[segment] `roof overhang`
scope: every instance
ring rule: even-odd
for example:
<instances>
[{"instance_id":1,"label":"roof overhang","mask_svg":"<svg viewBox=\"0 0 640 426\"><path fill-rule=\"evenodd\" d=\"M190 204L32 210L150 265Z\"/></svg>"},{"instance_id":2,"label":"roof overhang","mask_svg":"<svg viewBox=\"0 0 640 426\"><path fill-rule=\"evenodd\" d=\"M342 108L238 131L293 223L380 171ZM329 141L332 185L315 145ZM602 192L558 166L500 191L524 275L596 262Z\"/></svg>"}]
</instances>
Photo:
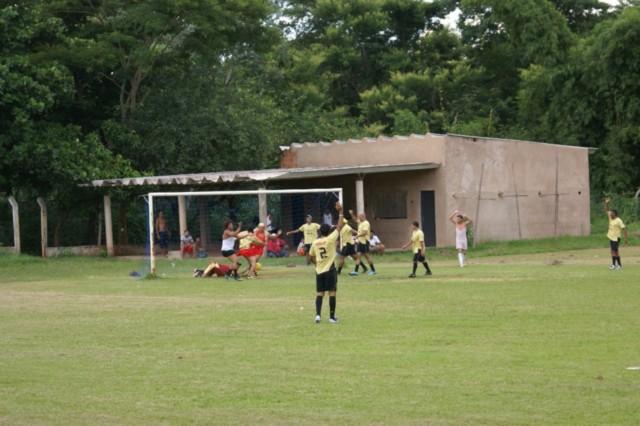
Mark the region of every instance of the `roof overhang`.
<instances>
[{"instance_id":1,"label":"roof overhang","mask_svg":"<svg viewBox=\"0 0 640 426\"><path fill-rule=\"evenodd\" d=\"M359 175L435 169L440 167L440 163L411 163L407 164L372 165L306 168L271 169L252 171L235 171L189 174L124 178L114 179L94 180L85 186L98 187L145 186L180 185L190 186L227 183L279 181L301 179L308 179L332 176Z\"/></svg>"}]
</instances>

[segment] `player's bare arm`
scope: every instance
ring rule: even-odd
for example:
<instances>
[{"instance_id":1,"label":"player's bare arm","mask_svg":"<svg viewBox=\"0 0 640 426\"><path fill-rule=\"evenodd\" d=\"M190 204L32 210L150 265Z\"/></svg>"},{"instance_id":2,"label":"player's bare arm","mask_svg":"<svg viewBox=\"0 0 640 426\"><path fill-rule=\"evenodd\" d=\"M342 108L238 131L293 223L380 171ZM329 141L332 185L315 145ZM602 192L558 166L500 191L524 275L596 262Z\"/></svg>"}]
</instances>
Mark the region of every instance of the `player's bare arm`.
<instances>
[{"instance_id":1,"label":"player's bare arm","mask_svg":"<svg viewBox=\"0 0 640 426\"><path fill-rule=\"evenodd\" d=\"M343 207L340 202L337 202L335 206L335 207L338 212L338 223L336 229L337 232L339 233L344 226L344 222Z\"/></svg>"},{"instance_id":2,"label":"player's bare arm","mask_svg":"<svg viewBox=\"0 0 640 426\"><path fill-rule=\"evenodd\" d=\"M358 218L353 210L349 210L349 213L351 217L352 221L354 221L356 223L360 223L359 219Z\"/></svg>"}]
</instances>

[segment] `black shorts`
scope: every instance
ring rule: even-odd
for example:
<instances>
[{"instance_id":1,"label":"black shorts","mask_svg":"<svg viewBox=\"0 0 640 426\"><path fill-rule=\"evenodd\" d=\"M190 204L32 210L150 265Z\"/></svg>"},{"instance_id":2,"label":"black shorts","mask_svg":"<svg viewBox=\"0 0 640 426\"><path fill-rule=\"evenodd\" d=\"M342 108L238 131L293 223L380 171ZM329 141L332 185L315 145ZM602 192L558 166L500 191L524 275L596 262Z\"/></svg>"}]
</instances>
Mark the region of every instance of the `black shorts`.
<instances>
[{"instance_id":1,"label":"black shorts","mask_svg":"<svg viewBox=\"0 0 640 426\"><path fill-rule=\"evenodd\" d=\"M369 251L369 246L370 244L368 240L366 243L358 243L357 248L357 252L360 253L368 253Z\"/></svg>"},{"instance_id":2,"label":"black shorts","mask_svg":"<svg viewBox=\"0 0 640 426\"><path fill-rule=\"evenodd\" d=\"M337 291L337 271L333 265L332 265L331 269L324 273L316 275L316 291L318 292Z\"/></svg>"},{"instance_id":3,"label":"black shorts","mask_svg":"<svg viewBox=\"0 0 640 426\"><path fill-rule=\"evenodd\" d=\"M619 250L620 240L621 242L620 238L617 240L609 240L611 249L611 251L617 252Z\"/></svg>"},{"instance_id":4,"label":"black shorts","mask_svg":"<svg viewBox=\"0 0 640 426\"><path fill-rule=\"evenodd\" d=\"M224 256L222 257L229 257L235 254L236 252L233 250L224 250L220 253Z\"/></svg>"},{"instance_id":5,"label":"black shorts","mask_svg":"<svg viewBox=\"0 0 640 426\"><path fill-rule=\"evenodd\" d=\"M355 255L356 253L354 244L349 244L347 243L341 248L340 255L344 257Z\"/></svg>"},{"instance_id":6,"label":"black shorts","mask_svg":"<svg viewBox=\"0 0 640 426\"><path fill-rule=\"evenodd\" d=\"M168 231L159 231L158 234L159 237L158 240L159 247L164 249L168 248L168 245L169 235Z\"/></svg>"},{"instance_id":7,"label":"black shorts","mask_svg":"<svg viewBox=\"0 0 640 426\"><path fill-rule=\"evenodd\" d=\"M424 255L423 255L421 250L418 250L418 252L414 253L413 262L423 262L425 259Z\"/></svg>"}]
</instances>

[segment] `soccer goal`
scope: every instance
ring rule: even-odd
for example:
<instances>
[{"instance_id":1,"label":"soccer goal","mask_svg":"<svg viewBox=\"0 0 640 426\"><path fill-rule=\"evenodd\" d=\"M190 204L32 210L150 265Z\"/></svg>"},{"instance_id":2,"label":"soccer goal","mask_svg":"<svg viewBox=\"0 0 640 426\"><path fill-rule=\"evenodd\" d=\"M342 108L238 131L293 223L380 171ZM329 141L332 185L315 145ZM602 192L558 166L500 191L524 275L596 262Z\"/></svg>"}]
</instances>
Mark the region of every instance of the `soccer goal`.
<instances>
[{"instance_id":1,"label":"soccer goal","mask_svg":"<svg viewBox=\"0 0 640 426\"><path fill-rule=\"evenodd\" d=\"M269 190L169 192L156 192L148 194L148 249L150 273L154 275L182 274L186 275L193 270L193 263L187 261L200 258L200 263L206 262L208 258L219 258L220 247L224 221L230 218L234 223L243 222L242 230L251 230L260 223L264 223L270 233L275 233L279 229L284 232L296 229L304 223L308 215L312 216L313 222L320 223L331 220L334 225L337 219L335 203L342 200L343 195L342 188L323 188L321 189L291 189ZM197 253L180 253L180 239L187 230L196 243ZM302 234L295 234L285 238L291 252L295 252ZM167 233L159 238L159 228Z\"/></svg>"}]
</instances>

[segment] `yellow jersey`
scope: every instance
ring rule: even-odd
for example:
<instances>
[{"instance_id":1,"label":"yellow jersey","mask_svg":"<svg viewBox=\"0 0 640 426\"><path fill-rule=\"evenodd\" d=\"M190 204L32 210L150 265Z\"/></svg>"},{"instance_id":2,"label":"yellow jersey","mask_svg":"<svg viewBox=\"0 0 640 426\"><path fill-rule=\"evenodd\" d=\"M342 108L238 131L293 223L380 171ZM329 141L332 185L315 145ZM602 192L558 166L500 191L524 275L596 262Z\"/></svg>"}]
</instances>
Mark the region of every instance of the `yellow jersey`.
<instances>
[{"instance_id":1,"label":"yellow jersey","mask_svg":"<svg viewBox=\"0 0 640 426\"><path fill-rule=\"evenodd\" d=\"M342 229L340 233L340 237L343 247L345 244L349 244L353 245L353 228L352 228L347 224L345 224Z\"/></svg>"},{"instance_id":2,"label":"yellow jersey","mask_svg":"<svg viewBox=\"0 0 640 426\"><path fill-rule=\"evenodd\" d=\"M616 219L612 219L609 215L609 223L607 237L612 241L618 241L620 238L622 230L625 226L622 220L617 216Z\"/></svg>"},{"instance_id":3,"label":"yellow jersey","mask_svg":"<svg viewBox=\"0 0 640 426\"><path fill-rule=\"evenodd\" d=\"M320 225L316 223L305 223L297 229L304 234L304 244L310 244L314 242L318 237L318 232L320 228Z\"/></svg>"},{"instance_id":4,"label":"yellow jersey","mask_svg":"<svg viewBox=\"0 0 640 426\"><path fill-rule=\"evenodd\" d=\"M364 219L364 221L358 223L358 242L361 244L366 244L366 243L370 238L370 225L368 221ZM364 235L360 236L361 233L365 233Z\"/></svg>"},{"instance_id":5,"label":"yellow jersey","mask_svg":"<svg viewBox=\"0 0 640 426\"><path fill-rule=\"evenodd\" d=\"M312 243L309 253L310 256L315 258L316 268L317 274L321 274L330 270L334 263L336 256L336 245L339 235L338 231L334 230L328 236L317 239Z\"/></svg>"},{"instance_id":6,"label":"yellow jersey","mask_svg":"<svg viewBox=\"0 0 640 426\"><path fill-rule=\"evenodd\" d=\"M424 241L424 234L422 230L418 229L414 231L413 231L411 239L413 253L417 253L420 250L422 250L422 246Z\"/></svg>"}]
</instances>

